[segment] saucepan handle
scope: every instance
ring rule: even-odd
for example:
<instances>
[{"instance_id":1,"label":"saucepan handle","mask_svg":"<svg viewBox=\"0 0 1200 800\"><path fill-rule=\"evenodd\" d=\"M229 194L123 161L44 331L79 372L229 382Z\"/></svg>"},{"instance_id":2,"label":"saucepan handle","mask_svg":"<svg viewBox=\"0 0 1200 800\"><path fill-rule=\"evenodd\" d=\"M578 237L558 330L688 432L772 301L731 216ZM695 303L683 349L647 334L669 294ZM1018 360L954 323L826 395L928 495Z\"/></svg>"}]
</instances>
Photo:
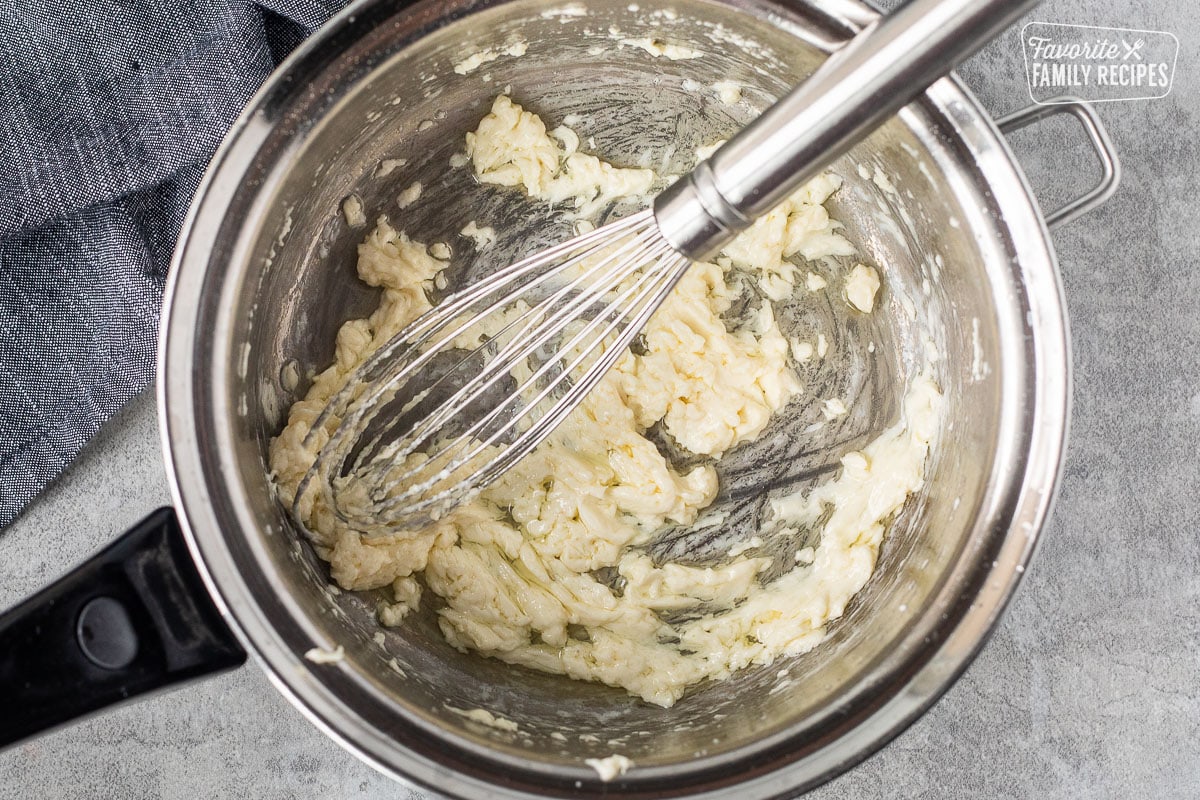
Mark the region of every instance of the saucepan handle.
<instances>
[{"instance_id":1,"label":"saucepan handle","mask_svg":"<svg viewBox=\"0 0 1200 800\"><path fill-rule=\"evenodd\" d=\"M193 563L173 508L160 508L112 544L38 594L0 616L0 695L6 702L0 717L0 748L135 696L245 662L246 654L213 603Z\"/></svg>"},{"instance_id":2,"label":"saucepan handle","mask_svg":"<svg viewBox=\"0 0 1200 800\"><path fill-rule=\"evenodd\" d=\"M1062 96L1031 105L998 119L996 123L1002 133L1007 134L1059 114L1070 114L1078 119L1086 133L1101 167L1101 176L1094 188L1045 215L1046 226L1053 228L1071 221L1103 204L1115 191L1120 181L1121 173L1120 163L1108 133L1091 105L1077 98Z\"/></svg>"}]
</instances>

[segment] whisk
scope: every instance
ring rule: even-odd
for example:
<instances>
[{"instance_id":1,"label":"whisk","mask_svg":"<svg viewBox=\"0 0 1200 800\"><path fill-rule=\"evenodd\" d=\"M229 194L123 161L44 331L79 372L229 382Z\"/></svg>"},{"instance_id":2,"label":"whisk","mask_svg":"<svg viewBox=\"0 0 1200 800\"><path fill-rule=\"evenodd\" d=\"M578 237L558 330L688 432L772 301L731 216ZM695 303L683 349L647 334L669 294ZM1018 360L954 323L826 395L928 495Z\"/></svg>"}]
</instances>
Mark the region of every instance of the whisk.
<instances>
[{"instance_id":1,"label":"whisk","mask_svg":"<svg viewBox=\"0 0 1200 800\"><path fill-rule=\"evenodd\" d=\"M694 259L706 259L1032 6L1037 0L914 0L863 30L810 77L655 199L652 207L523 259L456 293L414 321L361 365L314 423L305 445L315 447L332 419L338 423L297 488L292 515L302 524L300 506L308 491L322 492L331 510L367 538L415 533L488 486L546 439L626 351Z\"/></svg>"}]
</instances>

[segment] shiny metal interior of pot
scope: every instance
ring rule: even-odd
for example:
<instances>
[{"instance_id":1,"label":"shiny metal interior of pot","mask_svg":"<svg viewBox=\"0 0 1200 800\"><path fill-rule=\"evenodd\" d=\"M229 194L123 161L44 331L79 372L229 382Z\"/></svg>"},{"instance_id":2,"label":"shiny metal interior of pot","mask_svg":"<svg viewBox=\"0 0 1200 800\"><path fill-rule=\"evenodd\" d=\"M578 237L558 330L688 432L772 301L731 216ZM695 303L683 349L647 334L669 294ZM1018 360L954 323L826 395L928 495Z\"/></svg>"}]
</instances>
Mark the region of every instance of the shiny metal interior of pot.
<instances>
[{"instance_id":1,"label":"shiny metal interior of pot","mask_svg":"<svg viewBox=\"0 0 1200 800\"><path fill-rule=\"evenodd\" d=\"M968 175L950 123L923 105L912 106L832 168L846 181L829 206L866 262L879 268L885 284L872 315L851 314L834 280L828 292L800 293L781 310L785 333L812 341L823 332L830 351L802 368L805 391L758 441L734 451L720 466L726 486L718 502L734 521L724 539L703 532L649 549L704 562L751 533L767 495L828 479L845 453L868 442L897 419L906 382L929 363L948 400L925 486L898 515L883 545L876 574L829 630L829 640L808 654L740 672L726 682L698 685L670 710L648 705L620 690L521 669L448 647L437 628L435 602L390 630L376 624L374 595L330 591L327 567L293 531L266 478L266 446L312 374L331 363L337 327L374 309L379 296L355 278L356 248L368 229L348 227L339 206L349 194L360 196L370 222L384 214L417 241L451 243L454 269L484 272L571 234L569 223L511 190L479 186L468 169L448 165L497 94L505 90L553 126L570 116L588 151L621 165L651 166L664 175L679 175L692 165L696 148L728 136L815 67L844 32L819 15L758 0L649 0L561 4L518 0L470 6L418 3L400 11L357 46L357 62L331 60L328 72L294 93L298 109L277 109L281 131L261 153L259 170L275 186L244 246L248 266L236 299L234 349L214 359L246 360L229 393L241 480L258 499L251 511L263 533L246 557L248 581L255 561L270 560L277 585L259 587L297 610L303 625L278 627L302 653L314 640L345 645L344 663L306 669L374 729L405 747L481 775L505 770L518 785L599 787L581 759L623 753L639 766L628 778L648 787L682 764L716 770L781 746L800 756L836 734L846 718L880 700L895 671L912 664L974 562L989 557L984 499L1004 437L1002 379L1008 369L999 328L1020 315L1020 290L987 196ZM704 57L672 61L617 42L646 36L694 48ZM470 220L496 227L501 240L481 258L459 231ZM475 53L521 41L529 46L523 56L502 55L462 75L453 66ZM518 724L517 732L495 730L450 710L483 708ZM743 85L743 101L727 106L708 87L724 79ZM822 427L821 401L844 398L851 413ZM396 195L414 180L425 185L420 201L401 212ZM376 178L381 160L403 158L407 164ZM668 795L687 786L678 781L660 784ZM300 385L283 381L295 363Z\"/></svg>"}]
</instances>

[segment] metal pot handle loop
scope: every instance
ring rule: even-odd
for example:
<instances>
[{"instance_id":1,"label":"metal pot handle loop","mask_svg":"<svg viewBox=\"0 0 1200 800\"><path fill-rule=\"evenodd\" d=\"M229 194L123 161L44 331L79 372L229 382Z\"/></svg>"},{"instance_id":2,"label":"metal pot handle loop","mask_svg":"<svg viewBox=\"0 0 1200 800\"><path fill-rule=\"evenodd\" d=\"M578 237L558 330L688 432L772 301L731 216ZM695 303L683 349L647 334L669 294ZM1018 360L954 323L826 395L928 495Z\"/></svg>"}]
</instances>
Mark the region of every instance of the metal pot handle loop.
<instances>
[{"instance_id":1,"label":"metal pot handle loop","mask_svg":"<svg viewBox=\"0 0 1200 800\"><path fill-rule=\"evenodd\" d=\"M1108 133L1091 105L1077 98L1066 96L1060 96L1019 110L998 119L996 123L1001 132L1007 134L1058 114L1070 114L1077 118L1084 128L1102 169L1100 180L1093 189L1045 215L1047 227L1054 228L1072 221L1102 204L1115 192L1121 178L1121 166Z\"/></svg>"}]
</instances>

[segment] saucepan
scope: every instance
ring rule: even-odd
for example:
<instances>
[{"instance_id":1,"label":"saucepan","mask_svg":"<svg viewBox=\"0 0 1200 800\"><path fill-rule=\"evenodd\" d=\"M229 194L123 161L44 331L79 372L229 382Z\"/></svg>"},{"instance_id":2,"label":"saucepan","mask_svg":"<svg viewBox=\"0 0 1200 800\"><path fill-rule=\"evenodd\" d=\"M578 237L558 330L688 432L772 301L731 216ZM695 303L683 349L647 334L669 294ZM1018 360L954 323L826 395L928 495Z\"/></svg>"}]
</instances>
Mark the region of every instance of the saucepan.
<instances>
[{"instance_id":1,"label":"saucepan","mask_svg":"<svg viewBox=\"0 0 1200 800\"><path fill-rule=\"evenodd\" d=\"M1020 579L1052 505L1067 431L1070 391L1068 325L1049 229L1101 203L1117 185L1117 158L1090 107L1067 99L993 121L957 79L947 77L832 167L845 181L829 205L864 259L881 266L886 288L870 322L850 320L841 304L812 301L788 324L830 332L830 357L805 378L810 395L850 397L852 413L814 433L818 401L799 401L746 462L742 488L791 474L798 482L829 473L841 452L891 424L900 412L898 388L928 354L947 401L924 484L893 521L874 575L813 651L694 688L670 709L649 705L617 689L524 670L452 648L440 635L432 605L386 631L375 620L376 595L339 590L272 490L266 448L313 374L331 363L337 326L374 309L379 296L354 275L355 249L365 233L346 224L341 202L353 194L371 218L385 212L428 240L450 240L466 221L487 213L516 249L563 235L497 206L482 210L469 171L447 166L496 95L508 91L552 121L574 116L589 147L616 161L644 158L663 174L682 173L690 154L739 128L877 14L856 0L360 0L300 48L251 102L213 161L183 232L166 299L159 356L160 419L174 502L73 573L0 619L0 682L10 700L0 731L8 743L144 691L240 664L249 652L311 721L362 759L401 781L456 798L631 797L769 798L793 794L847 769L887 742L935 701L977 653ZM1071 114L1102 165L1099 186L1044 216L1002 133L1056 114ZM618 44L621 38L663 41L704 54L678 60ZM634 767L606 783L585 761L617 752ZM416 179L425 186L422 202L401 213L395 195ZM725 496L731 514L754 514L753 491ZM742 99L724 103L707 88L720 80L738 83ZM340 647L345 657L319 664L304 653ZM473 708L503 717L517 727L482 725ZM500 242L497 261L516 254Z\"/></svg>"}]
</instances>

